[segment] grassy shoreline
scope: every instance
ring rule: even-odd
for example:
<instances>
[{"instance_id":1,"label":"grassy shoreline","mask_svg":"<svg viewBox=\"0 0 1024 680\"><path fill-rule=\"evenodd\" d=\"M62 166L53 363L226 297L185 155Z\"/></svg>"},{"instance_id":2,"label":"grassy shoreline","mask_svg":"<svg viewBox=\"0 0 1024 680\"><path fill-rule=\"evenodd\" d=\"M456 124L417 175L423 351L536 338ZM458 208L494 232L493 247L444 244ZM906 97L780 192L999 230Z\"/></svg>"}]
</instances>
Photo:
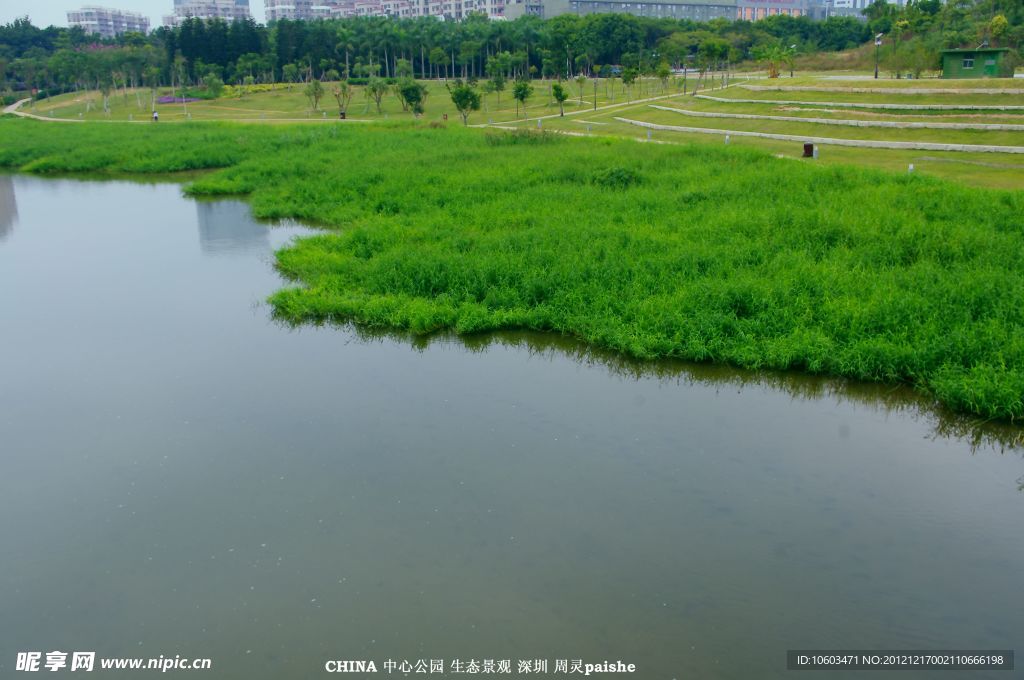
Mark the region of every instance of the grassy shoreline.
<instances>
[{"instance_id":1,"label":"grassy shoreline","mask_svg":"<svg viewBox=\"0 0 1024 680\"><path fill-rule=\"evenodd\" d=\"M214 168L185 187L192 196L248 195L257 217L298 219L338 230L307 238L277 253L278 268L295 283L270 297L276 314L290 322L341 321L426 333L448 328L463 333L519 328L563 333L636 358L667 357L912 384L957 411L1006 421L1024 418L1024 193L971 189L940 180L840 166L814 166L776 159L761 151L717 145L658 146L611 139L580 139L404 124L372 126L252 126L218 123L177 126L67 125L0 119L0 166L30 172L152 173Z\"/></svg>"}]
</instances>

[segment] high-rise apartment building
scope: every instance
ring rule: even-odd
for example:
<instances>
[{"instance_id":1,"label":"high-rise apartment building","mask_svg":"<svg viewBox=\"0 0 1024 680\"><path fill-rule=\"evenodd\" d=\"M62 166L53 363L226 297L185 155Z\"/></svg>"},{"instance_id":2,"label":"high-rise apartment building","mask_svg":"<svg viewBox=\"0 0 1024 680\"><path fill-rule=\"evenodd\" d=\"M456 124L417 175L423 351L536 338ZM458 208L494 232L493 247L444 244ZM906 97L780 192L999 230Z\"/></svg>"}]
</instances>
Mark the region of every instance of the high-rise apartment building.
<instances>
[{"instance_id":1,"label":"high-rise apartment building","mask_svg":"<svg viewBox=\"0 0 1024 680\"><path fill-rule=\"evenodd\" d=\"M249 0L174 0L173 14L164 16L163 23L167 26L177 26L186 18L212 19L217 18L229 21L248 19L251 15L250 11Z\"/></svg>"},{"instance_id":2,"label":"high-rise apartment building","mask_svg":"<svg viewBox=\"0 0 1024 680\"><path fill-rule=\"evenodd\" d=\"M483 12L492 17L502 17L506 0L264 0L267 22L281 19L298 20L308 20L363 16L392 16L404 18L412 17L437 16L449 20L461 20L473 12Z\"/></svg>"},{"instance_id":3,"label":"high-rise apartment building","mask_svg":"<svg viewBox=\"0 0 1024 680\"><path fill-rule=\"evenodd\" d=\"M97 34L104 38L111 38L126 32L134 32L147 33L150 25L149 18L137 12L94 6L85 6L80 9L67 12L67 19L70 27L80 27L89 35Z\"/></svg>"}]
</instances>

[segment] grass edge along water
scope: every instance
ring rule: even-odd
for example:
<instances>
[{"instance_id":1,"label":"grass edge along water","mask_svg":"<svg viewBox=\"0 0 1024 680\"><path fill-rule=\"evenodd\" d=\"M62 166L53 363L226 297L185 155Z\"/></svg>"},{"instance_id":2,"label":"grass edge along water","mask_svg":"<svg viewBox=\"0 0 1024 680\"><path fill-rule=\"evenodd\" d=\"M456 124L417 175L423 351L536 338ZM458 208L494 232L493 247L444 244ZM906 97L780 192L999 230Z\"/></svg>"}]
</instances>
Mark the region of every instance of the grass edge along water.
<instances>
[{"instance_id":1,"label":"grass edge along water","mask_svg":"<svg viewBox=\"0 0 1024 680\"><path fill-rule=\"evenodd\" d=\"M373 126L262 126L197 122L181 126L97 125L56 126L27 120L0 120L0 167L38 173L134 174L213 169L185 187L194 196L247 195L257 218L295 218L327 229L277 252L277 267L293 284L270 296L275 315L292 323L349 322L426 334L445 329L466 333L519 328L563 333L644 360L665 357L914 385L955 410L991 419L1016 420L1024 416L1024 276L1024 192L973 189L931 178L842 166L823 167L775 158L761 151L696 143L674 146L402 123Z\"/></svg>"}]
</instances>

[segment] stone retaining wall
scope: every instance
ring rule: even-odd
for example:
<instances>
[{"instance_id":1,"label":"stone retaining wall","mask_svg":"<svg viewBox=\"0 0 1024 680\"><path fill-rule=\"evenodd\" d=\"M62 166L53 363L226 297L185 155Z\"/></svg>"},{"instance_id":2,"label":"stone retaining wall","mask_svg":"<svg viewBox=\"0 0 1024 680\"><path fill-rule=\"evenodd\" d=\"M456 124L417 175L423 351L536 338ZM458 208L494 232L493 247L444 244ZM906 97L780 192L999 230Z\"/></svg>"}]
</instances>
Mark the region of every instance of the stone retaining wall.
<instances>
[{"instance_id":1,"label":"stone retaining wall","mask_svg":"<svg viewBox=\"0 0 1024 680\"><path fill-rule=\"evenodd\" d=\"M649 105L651 108L678 113L683 115L697 117L781 121L785 122L806 123L859 127L875 127L909 129L936 129L1024 131L1024 124L997 124L933 122L868 121L844 119L832 119L786 116L743 114L715 112L692 111L657 105Z\"/></svg>"},{"instance_id":2,"label":"stone retaining wall","mask_svg":"<svg viewBox=\"0 0 1024 680\"><path fill-rule=\"evenodd\" d=\"M980 111L1024 111L1024 105L984 105L962 104L893 104L815 101L724 98L698 94L694 97L725 103L753 103L760 104L818 106L838 108L856 108L890 110L957 110Z\"/></svg>"},{"instance_id":3,"label":"stone retaining wall","mask_svg":"<svg viewBox=\"0 0 1024 680\"><path fill-rule=\"evenodd\" d=\"M780 85L772 86L741 84L741 88L753 91L781 91L804 92L827 92L916 95L921 94L976 94L993 95L1002 94L1017 95L1024 94L1024 89L1018 88L886 88L852 87L835 88L815 86L784 86Z\"/></svg>"},{"instance_id":4,"label":"stone retaining wall","mask_svg":"<svg viewBox=\"0 0 1024 680\"><path fill-rule=\"evenodd\" d=\"M770 133L764 133L666 125L615 117L617 121L650 129L679 132L750 137L828 145L868 148L899 149L966 152L971 153L1003 153L1024 154L1024 146L1007 146L933 143L929 142L909 142L841 139Z\"/></svg>"}]
</instances>

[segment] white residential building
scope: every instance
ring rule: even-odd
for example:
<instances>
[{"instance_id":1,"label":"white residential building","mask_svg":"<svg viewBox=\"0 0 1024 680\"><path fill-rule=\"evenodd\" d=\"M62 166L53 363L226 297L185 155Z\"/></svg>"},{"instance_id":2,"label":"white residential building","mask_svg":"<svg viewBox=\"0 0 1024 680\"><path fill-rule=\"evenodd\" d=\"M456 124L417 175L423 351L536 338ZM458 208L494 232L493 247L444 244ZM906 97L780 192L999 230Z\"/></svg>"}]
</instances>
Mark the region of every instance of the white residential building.
<instances>
[{"instance_id":1,"label":"white residential building","mask_svg":"<svg viewBox=\"0 0 1024 680\"><path fill-rule=\"evenodd\" d=\"M173 14L164 16L163 20L164 26L177 26L186 18L210 19L219 18L228 22L247 19L251 16L249 4L249 0L174 0Z\"/></svg>"},{"instance_id":2,"label":"white residential building","mask_svg":"<svg viewBox=\"0 0 1024 680\"><path fill-rule=\"evenodd\" d=\"M392 16L404 18L413 17L436 16L451 20L461 20L474 11L484 12L492 18L502 18L506 0L264 0L267 22L279 19L308 20L362 16Z\"/></svg>"},{"instance_id":3,"label":"white residential building","mask_svg":"<svg viewBox=\"0 0 1024 680\"><path fill-rule=\"evenodd\" d=\"M294 20L306 20L325 17L314 17L312 10L314 3L310 0L264 0L265 16L268 22L281 19ZM317 7L323 6L330 7L327 3L316 2Z\"/></svg>"},{"instance_id":4,"label":"white residential building","mask_svg":"<svg viewBox=\"0 0 1024 680\"><path fill-rule=\"evenodd\" d=\"M89 35L97 34L104 38L111 38L126 32L137 32L145 34L149 31L150 22L148 17L136 12L95 6L85 6L78 10L67 12L67 19L70 27L80 27Z\"/></svg>"},{"instance_id":5,"label":"white residential building","mask_svg":"<svg viewBox=\"0 0 1024 680\"><path fill-rule=\"evenodd\" d=\"M872 4L874 0L827 0L828 16L854 16L859 18L863 18L863 10ZM900 7L904 7L908 0L887 0L888 3Z\"/></svg>"}]
</instances>

